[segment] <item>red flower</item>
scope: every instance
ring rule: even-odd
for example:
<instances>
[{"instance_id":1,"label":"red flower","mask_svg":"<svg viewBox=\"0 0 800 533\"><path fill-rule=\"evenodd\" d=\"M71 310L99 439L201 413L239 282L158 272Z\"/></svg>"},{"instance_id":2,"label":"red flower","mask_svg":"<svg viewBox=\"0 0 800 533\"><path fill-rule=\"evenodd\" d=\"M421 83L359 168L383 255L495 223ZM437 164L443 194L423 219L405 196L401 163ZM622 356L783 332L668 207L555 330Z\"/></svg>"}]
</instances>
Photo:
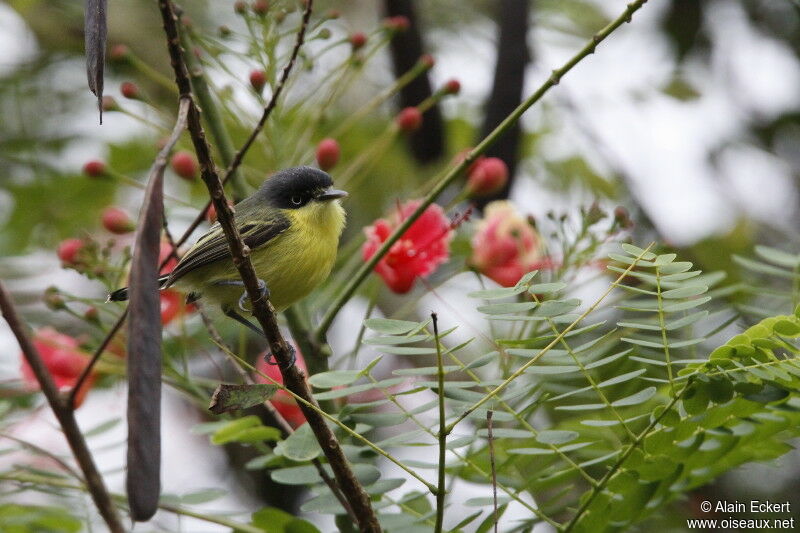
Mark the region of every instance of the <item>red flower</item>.
<instances>
[{"instance_id":1,"label":"red flower","mask_svg":"<svg viewBox=\"0 0 800 533\"><path fill-rule=\"evenodd\" d=\"M285 390L279 389L270 400L274 407L293 428L297 428L307 421L295 399ZM283 378L277 365L273 365L266 362L265 358L267 354L264 352L258 356L256 367L257 371L271 378L277 382L283 385ZM297 366L306 372L306 366L302 355L295 345L296 362ZM264 383L271 384L273 382L257 374L255 378L259 383Z\"/></svg>"},{"instance_id":2,"label":"red flower","mask_svg":"<svg viewBox=\"0 0 800 533\"><path fill-rule=\"evenodd\" d=\"M75 338L58 332L49 326L36 331L33 339L33 343L54 380L56 386L63 391L68 391L76 384L79 377L90 361L90 356L79 349L79 343ZM22 360L21 369L24 381L33 389L39 389L38 381L24 356L20 354ZM75 397L75 408L80 406L96 377L93 370L87 377Z\"/></svg>"},{"instance_id":3,"label":"red flower","mask_svg":"<svg viewBox=\"0 0 800 533\"><path fill-rule=\"evenodd\" d=\"M186 305L184 295L177 291L172 289L165 289L160 292L160 308L162 325L167 325L177 317L193 311L197 308L192 304ZM170 255L172 249L170 244L162 241L159 256L159 265ZM172 256L159 273L164 274L171 272L177 264L177 260Z\"/></svg>"},{"instance_id":4,"label":"red flower","mask_svg":"<svg viewBox=\"0 0 800 533\"><path fill-rule=\"evenodd\" d=\"M452 228L441 207L432 203L392 247L388 253L377 263L375 270L384 280L388 287L396 293L406 293L411 289L416 278L428 276L441 264L447 261L449 256L449 243L452 237ZM387 219L379 219L371 226L365 228L367 239L362 249L363 260L368 260L373 256L390 235L420 204L420 200L411 200L401 206Z\"/></svg>"},{"instance_id":5,"label":"red flower","mask_svg":"<svg viewBox=\"0 0 800 533\"><path fill-rule=\"evenodd\" d=\"M539 235L526 219L521 216L510 201L496 201L488 204L484 212L484 219L479 223L472 240L473 249L470 264L482 273L504 287L514 286L524 274L539 267L551 265L550 259L541 257Z\"/></svg>"}]
</instances>

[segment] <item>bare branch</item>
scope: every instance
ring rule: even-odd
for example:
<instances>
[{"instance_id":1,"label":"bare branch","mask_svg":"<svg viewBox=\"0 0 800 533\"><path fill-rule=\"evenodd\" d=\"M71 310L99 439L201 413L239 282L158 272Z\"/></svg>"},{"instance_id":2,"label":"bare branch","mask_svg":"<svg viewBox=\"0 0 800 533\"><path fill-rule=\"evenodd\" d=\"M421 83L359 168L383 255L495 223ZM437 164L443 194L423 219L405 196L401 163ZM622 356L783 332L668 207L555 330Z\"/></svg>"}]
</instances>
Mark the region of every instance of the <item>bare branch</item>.
<instances>
[{"instance_id":1,"label":"bare branch","mask_svg":"<svg viewBox=\"0 0 800 533\"><path fill-rule=\"evenodd\" d=\"M98 510L112 533L122 533L124 530L115 505L114 505L75 418L71 403L67 403L62 399L50 373L37 350L30 339L17 313L10 296L2 282L0 282L0 310L18 341L24 355L65 435L74 456L84 476L87 487Z\"/></svg>"},{"instance_id":2,"label":"bare branch","mask_svg":"<svg viewBox=\"0 0 800 533\"><path fill-rule=\"evenodd\" d=\"M171 0L159 0L159 6L167 39L168 49L181 97L190 100L188 126L201 168L201 176L208 189L217 211L219 223L226 237L234 263L243 281L252 305L254 315L263 329L273 355L278 362L287 388L310 405L317 406L306 383L304 373L294 364L291 349L281 334L271 302L261 296L258 279L249 257L250 250L243 243L236 225L232 208L228 204L223 187L216 170L200 119L200 112L193 100L188 72L182 55L176 15ZM321 414L301 402L300 406L334 472L335 476L357 519L359 528L367 532L377 532L381 530L368 496L354 474L338 441ZM310 16L312 0L308 0L304 20Z\"/></svg>"}]
</instances>

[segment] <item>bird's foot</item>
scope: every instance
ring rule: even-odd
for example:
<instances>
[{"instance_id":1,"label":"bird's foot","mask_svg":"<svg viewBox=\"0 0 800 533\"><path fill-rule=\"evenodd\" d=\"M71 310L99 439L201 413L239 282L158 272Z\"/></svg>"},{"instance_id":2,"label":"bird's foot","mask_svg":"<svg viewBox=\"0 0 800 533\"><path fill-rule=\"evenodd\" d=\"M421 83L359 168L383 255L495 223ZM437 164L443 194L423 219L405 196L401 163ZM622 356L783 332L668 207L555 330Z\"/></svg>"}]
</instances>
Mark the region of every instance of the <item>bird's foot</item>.
<instances>
[{"instance_id":1,"label":"bird's foot","mask_svg":"<svg viewBox=\"0 0 800 533\"><path fill-rule=\"evenodd\" d=\"M296 360L296 351L291 344L287 344L287 348L289 349L291 359L288 364L282 365L275 359L274 355L270 353L265 356L265 360L269 365L278 366L285 370L289 368L295 364Z\"/></svg>"},{"instance_id":2,"label":"bird's foot","mask_svg":"<svg viewBox=\"0 0 800 533\"><path fill-rule=\"evenodd\" d=\"M258 278L258 287L260 294L259 299L270 299L270 292L264 280ZM245 304L249 297L248 292L245 290L240 297L238 303L239 308L246 312L251 312L251 309L248 309Z\"/></svg>"}]
</instances>

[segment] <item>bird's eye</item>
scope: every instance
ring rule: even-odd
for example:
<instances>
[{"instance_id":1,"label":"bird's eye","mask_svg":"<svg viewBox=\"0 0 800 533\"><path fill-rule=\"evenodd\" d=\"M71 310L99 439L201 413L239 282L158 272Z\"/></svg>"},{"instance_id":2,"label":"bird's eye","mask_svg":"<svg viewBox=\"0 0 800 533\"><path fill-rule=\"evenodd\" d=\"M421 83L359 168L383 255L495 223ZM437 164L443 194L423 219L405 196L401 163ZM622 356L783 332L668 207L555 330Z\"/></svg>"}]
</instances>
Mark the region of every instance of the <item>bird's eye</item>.
<instances>
[{"instance_id":1,"label":"bird's eye","mask_svg":"<svg viewBox=\"0 0 800 533\"><path fill-rule=\"evenodd\" d=\"M300 206L302 203L302 197L297 195L295 195L290 198L291 203L296 206Z\"/></svg>"}]
</instances>

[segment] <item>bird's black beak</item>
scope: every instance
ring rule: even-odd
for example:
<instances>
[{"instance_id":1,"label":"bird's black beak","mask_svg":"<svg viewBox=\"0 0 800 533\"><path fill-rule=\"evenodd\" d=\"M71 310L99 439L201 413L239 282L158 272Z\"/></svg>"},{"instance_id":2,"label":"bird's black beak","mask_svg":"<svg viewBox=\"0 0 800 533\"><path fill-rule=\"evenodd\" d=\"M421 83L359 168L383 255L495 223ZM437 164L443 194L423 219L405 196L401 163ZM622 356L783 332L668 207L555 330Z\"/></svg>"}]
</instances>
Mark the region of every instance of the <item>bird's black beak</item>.
<instances>
[{"instance_id":1,"label":"bird's black beak","mask_svg":"<svg viewBox=\"0 0 800 533\"><path fill-rule=\"evenodd\" d=\"M317 197L317 200L322 201L327 201L347 197L348 193L346 191L333 189L329 189Z\"/></svg>"}]
</instances>

